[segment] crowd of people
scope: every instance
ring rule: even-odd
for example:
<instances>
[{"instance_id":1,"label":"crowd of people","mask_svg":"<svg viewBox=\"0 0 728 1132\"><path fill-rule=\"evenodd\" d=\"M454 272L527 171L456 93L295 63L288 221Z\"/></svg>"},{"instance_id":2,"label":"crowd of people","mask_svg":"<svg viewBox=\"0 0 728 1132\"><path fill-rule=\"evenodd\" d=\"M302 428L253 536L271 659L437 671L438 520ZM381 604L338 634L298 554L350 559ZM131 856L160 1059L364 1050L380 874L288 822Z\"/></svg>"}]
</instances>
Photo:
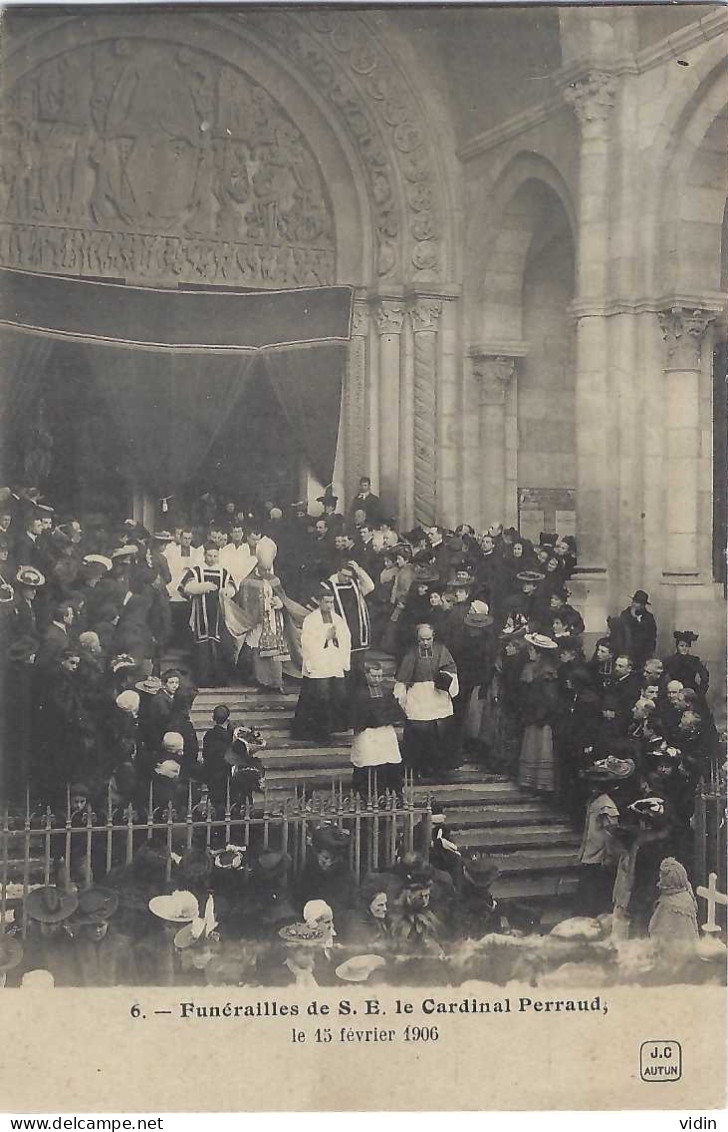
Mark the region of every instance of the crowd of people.
<instances>
[{"instance_id":1,"label":"crowd of people","mask_svg":"<svg viewBox=\"0 0 728 1132\"><path fill-rule=\"evenodd\" d=\"M680 629L671 656L656 658L657 628L647 593L638 589L588 653L584 651L584 621L570 600L569 584L577 563L575 538L544 531L536 544L501 524L481 533L465 523L451 531L435 525L400 532L365 478L345 515L330 487L311 509L302 501L285 510L269 500L257 509L203 495L192 521L152 533L131 518L115 526L100 516L57 515L35 488L0 489L0 580L5 794L15 804L26 798L61 813L130 806L140 815L204 795L215 805L252 805L264 782L263 739L221 701L201 746L189 713L198 688L242 684L273 692L300 689L291 735L325 747L347 732L351 737L352 790L364 796L373 786L401 798L404 767L419 781L444 782L466 761L552 799L583 826L581 904L588 915L612 912L639 932L647 930L665 856L691 870L693 802L697 785L719 758L719 741L706 697L710 673L692 650L697 634ZM438 939L443 927L483 914L483 884L473 863L458 874L456 909L429 897L411 921L397 913L391 927L397 938ZM406 865L387 896L401 910L410 901ZM305 895L339 911L320 884ZM165 660L172 648L184 659L175 668ZM254 868L286 873L288 869L259 861ZM373 937L384 929L369 906Z\"/></svg>"}]
</instances>

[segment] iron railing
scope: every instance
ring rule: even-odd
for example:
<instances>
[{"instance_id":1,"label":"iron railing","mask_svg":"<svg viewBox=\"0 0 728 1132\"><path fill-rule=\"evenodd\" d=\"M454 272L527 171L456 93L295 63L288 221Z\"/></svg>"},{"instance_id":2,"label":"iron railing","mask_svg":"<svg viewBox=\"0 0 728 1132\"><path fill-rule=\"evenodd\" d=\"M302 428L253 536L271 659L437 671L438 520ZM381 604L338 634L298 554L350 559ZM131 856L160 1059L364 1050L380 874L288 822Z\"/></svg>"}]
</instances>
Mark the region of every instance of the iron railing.
<instances>
[{"instance_id":1,"label":"iron railing","mask_svg":"<svg viewBox=\"0 0 728 1132\"><path fill-rule=\"evenodd\" d=\"M725 782L721 778L720 769L714 759L709 772L700 782L696 792L692 823L694 838L694 884L705 886L711 873L716 874L718 889L723 892L727 891L728 877L728 814Z\"/></svg>"},{"instance_id":2,"label":"iron railing","mask_svg":"<svg viewBox=\"0 0 728 1132\"><path fill-rule=\"evenodd\" d=\"M104 814L98 815L89 804L84 810L72 812L69 790L64 815L59 816L49 808L33 808L27 796L24 815L12 815L5 809L0 822L0 933L10 919L9 908L23 916L23 934L27 926L21 904L32 887L58 882L60 875L82 888L100 883L114 869L131 863L136 851L147 842L166 850L166 881L172 880L173 856L195 847L212 850L230 845L243 847L253 859L258 852L271 849L289 854L293 876L301 872L306 862L312 830L324 820L349 831L348 854L352 879L358 884L365 875L393 867L398 855L416 848L427 858L431 835L431 802L429 797L416 799L412 777L407 773L402 794L379 793L376 772L370 772L366 798L345 788L333 778L330 790L306 792L305 786L277 802L266 795L261 804L232 804L229 789L224 806L214 806L206 789L195 803L190 783L184 813L172 806L154 808L152 790L143 814L132 805L115 808L109 787Z\"/></svg>"}]
</instances>

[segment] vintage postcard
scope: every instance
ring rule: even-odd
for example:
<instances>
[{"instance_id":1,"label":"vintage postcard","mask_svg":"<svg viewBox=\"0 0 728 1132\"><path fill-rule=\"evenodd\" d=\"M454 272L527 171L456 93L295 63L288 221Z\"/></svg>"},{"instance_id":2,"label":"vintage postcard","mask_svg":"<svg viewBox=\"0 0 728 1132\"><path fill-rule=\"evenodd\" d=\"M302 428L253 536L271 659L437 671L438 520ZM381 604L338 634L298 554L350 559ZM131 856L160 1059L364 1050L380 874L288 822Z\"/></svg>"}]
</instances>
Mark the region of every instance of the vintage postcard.
<instances>
[{"instance_id":1,"label":"vintage postcard","mask_svg":"<svg viewBox=\"0 0 728 1132\"><path fill-rule=\"evenodd\" d=\"M211 5L9 5L2 14L0 49L0 992L0 1107L9 1112L721 1109L726 1085L726 623L728 10L723 4Z\"/></svg>"}]
</instances>

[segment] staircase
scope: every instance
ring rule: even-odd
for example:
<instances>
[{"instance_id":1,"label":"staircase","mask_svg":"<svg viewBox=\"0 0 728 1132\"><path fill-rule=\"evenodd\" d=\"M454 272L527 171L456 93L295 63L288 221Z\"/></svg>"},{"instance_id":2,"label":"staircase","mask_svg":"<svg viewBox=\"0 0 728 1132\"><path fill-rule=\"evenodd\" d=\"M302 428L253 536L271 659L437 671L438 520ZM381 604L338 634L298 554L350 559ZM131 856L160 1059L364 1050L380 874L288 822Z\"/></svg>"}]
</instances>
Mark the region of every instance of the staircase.
<instances>
[{"instance_id":1,"label":"staircase","mask_svg":"<svg viewBox=\"0 0 728 1132\"><path fill-rule=\"evenodd\" d=\"M445 782L415 786L415 795L425 799L429 793L438 810L445 813L450 838L465 852L488 857L501 871L491 891L501 902L529 900L540 911L545 922L568 914L577 883L577 851L580 837L568 820L544 801L535 798L507 779L487 774L477 766L465 765ZM336 744L326 747L290 738L290 728L298 693L295 689L282 694L246 687L201 689L190 713L200 739L212 724L211 713L216 704L225 703L230 707L232 721L259 729L268 746L258 754L266 768L266 790L274 800L282 800L305 786L307 791L329 790L341 781L347 789L352 778L349 757L351 735L336 736Z\"/></svg>"}]
</instances>

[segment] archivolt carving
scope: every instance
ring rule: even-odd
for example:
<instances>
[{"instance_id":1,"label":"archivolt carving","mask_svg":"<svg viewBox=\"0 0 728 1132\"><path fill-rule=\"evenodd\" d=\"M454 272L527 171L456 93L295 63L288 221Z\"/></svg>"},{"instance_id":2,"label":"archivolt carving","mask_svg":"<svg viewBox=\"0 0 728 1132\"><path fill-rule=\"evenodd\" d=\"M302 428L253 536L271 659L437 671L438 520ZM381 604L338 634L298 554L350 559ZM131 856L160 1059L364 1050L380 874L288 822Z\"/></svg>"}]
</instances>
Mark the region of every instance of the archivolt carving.
<instances>
[{"instance_id":1,"label":"archivolt carving","mask_svg":"<svg viewBox=\"0 0 728 1132\"><path fill-rule=\"evenodd\" d=\"M237 70L210 55L158 41L122 39L83 46L47 61L22 78L4 100L3 159L0 182L0 255L5 265L126 276L282 285L328 283L336 279L333 215L319 167L305 138L268 93Z\"/></svg>"},{"instance_id":2,"label":"archivolt carving","mask_svg":"<svg viewBox=\"0 0 728 1132\"><path fill-rule=\"evenodd\" d=\"M256 25L309 74L329 100L336 106L362 157L369 182L369 195L374 207L378 246L378 273L383 277L393 274L398 264L398 241L404 236L410 267L400 267L405 275L414 271L415 279L441 269L440 218L436 202L437 192L426 128L421 112L385 49L356 12L320 10L298 13L277 12L254 20ZM404 182L407 233L400 232L399 181ZM252 17L242 14L236 18L247 24Z\"/></svg>"}]
</instances>

